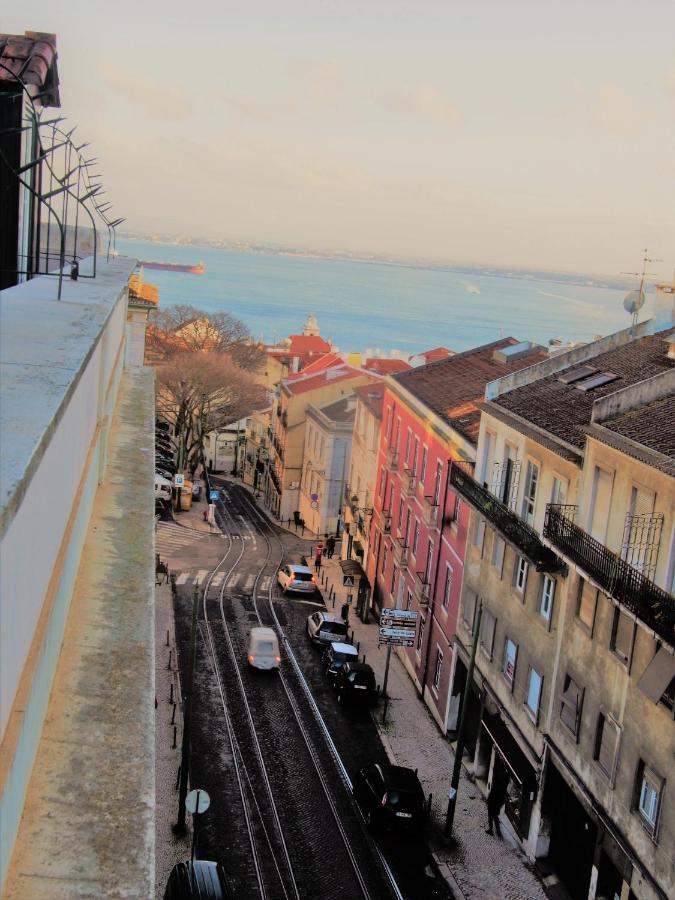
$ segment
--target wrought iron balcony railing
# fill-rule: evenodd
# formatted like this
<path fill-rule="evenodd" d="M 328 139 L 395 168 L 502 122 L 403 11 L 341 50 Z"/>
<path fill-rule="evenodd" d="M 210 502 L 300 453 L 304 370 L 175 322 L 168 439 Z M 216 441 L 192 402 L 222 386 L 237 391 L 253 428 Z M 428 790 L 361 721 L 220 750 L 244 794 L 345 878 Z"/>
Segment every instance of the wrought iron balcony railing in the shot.
<path fill-rule="evenodd" d="M 407 566 L 409 555 L 409 548 L 404 538 L 397 538 L 394 543 L 393 548 L 394 558 L 397 565 L 403 567 Z"/>
<path fill-rule="evenodd" d="M 414 589 L 414 593 L 419 606 L 423 607 L 428 606 L 430 599 L 430 585 L 426 578 L 426 572 L 415 572 Z"/>
<path fill-rule="evenodd" d="M 415 490 L 416 475 L 406 468 L 404 468 L 401 477 L 401 494 L 406 497 L 410 497 L 414 496 Z"/>
<path fill-rule="evenodd" d="M 517 547 L 524 556 L 540 571 L 566 574 L 567 565 L 548 547 L 541 541 L 537 532 L 523 521 L 500 500 L 474 479 L 470 473 L 456 463 L 452 463 L 449 482 L 453 488 L 462 495 L 473 508 L 501 533 L 504 538 Z"/>
<path fill-rule="evenodd" d="M 672 646 L 675 641 L 675 598 L 590 535 L 572 521 L 577 510 L 576 506 L 547 504 L 543 535 L 560 550 L 563 555 L 581 569 L 608 594 L 626 608 Z"/>
<path fill-rule="evenodd" d="M 435 528 L 438 526 L 439 518 L 439 506 L 437 501 L 432 497 L 424 496 L 422 500 L 423 517 L 428 527 Z"/>

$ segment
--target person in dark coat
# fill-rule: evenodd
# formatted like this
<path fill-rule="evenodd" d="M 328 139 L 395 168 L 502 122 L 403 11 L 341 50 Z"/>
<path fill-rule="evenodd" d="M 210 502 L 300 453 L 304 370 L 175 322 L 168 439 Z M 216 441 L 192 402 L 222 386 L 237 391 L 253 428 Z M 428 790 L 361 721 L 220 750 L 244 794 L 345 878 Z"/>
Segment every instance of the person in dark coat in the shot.
<path fill-rule="evenodd" d="M 488 819 L 488 826 L 485 833 L 493 834 L 493 825 L 496 836 L 501 837 L 501 831 L 499 819 L 500 810 L 504 805 L 506 799 L 509 777 L 505 767 L 499 760 L 496 760 L 490 790 L 487 797 Z"/>
<path fill-rule="evenodd" d="M 335 539 L 332 535 L 327 538 L 326 544 L 326 552 L 327 558 L 332 559 L 334 554 L 335 546 Z"/>

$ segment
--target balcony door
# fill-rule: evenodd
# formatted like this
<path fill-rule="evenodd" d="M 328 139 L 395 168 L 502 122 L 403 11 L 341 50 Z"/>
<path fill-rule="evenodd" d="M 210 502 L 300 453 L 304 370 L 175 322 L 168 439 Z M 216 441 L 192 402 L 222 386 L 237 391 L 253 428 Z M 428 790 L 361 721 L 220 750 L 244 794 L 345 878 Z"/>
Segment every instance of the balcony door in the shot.
<path fill-rule="evenodd" d="M 603 545 L 606 539 L 611 505 L 611 500 L 614 474 L 606 471 L 597 466 L 594 470 L 589 521 L 589 534 Z"/>

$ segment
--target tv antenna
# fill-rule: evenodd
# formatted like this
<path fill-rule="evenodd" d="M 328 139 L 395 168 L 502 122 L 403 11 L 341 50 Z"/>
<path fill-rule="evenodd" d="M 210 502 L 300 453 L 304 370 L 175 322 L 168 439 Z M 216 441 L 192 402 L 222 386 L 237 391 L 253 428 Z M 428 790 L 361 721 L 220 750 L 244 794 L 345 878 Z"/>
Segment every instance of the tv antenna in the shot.
<path fill-rule="evenodd" d="M 641 272 L 621 272 L 621 274 L 634 276 L 640 278 L 639 288 L 631 291 L 626 295 L 623 301 L 624 309 L 633 316 L 631 328 L 634 332 L 637 322 L 638 314 L 645 301 L 644 283 L 646 275 L 651 275 L 655 273 L 647 273 L 647 263 L 663 261 L 658 259 L 648 257 L 648 249 L 644 248 L 643 266 Z"/>

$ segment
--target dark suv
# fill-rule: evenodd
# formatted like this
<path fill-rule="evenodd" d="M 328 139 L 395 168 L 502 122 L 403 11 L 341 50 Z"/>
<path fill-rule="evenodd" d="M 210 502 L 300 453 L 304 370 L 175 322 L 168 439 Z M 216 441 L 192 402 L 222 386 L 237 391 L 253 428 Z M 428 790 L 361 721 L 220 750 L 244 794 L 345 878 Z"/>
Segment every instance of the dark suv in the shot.
<path fill-rule="evenodd" d="M 427 817 L 424 792 L 415 771 L 407 768 L 385 764 L 372 763 L 359 770 L 353 781 L 354 796 L 367 824 L 373 828 L 378 827 L 412 830 L 421 829 Z"/>
<path fill-rule="evenodd" d="M 348 660 L 338 670 L 335 680 L 335 686 L 338 702 L 357 703 L 367 705 L 375 703 L 377 698 L 377 690 L 374 673 L 370 665 L 357 661 Z"/>

